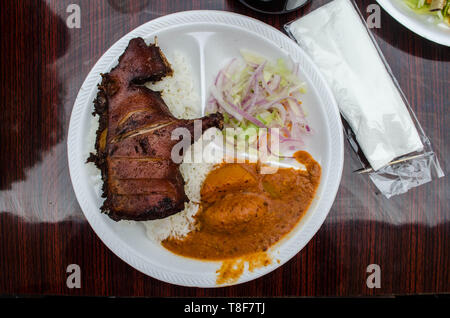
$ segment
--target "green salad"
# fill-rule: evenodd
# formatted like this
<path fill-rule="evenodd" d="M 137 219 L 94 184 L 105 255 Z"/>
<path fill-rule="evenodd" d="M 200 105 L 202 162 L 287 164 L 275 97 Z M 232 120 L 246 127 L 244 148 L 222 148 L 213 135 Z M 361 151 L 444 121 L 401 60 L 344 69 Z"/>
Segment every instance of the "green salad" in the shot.
<path fill-rule="evenodd" d="M 403 0 L 412 10 L 419 14 L 430 14 L 435 15 L 438 21 L 442 21 L 446 23 L 446 24 L 450 26 L 450 0 Z"/>

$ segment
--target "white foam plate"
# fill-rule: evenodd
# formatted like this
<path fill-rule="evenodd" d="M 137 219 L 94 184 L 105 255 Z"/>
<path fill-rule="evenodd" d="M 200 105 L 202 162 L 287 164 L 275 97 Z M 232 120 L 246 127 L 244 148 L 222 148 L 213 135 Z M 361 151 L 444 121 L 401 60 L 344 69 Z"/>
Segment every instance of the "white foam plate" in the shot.
<path fill-rule="evenodd" d="M 400 23 L 413 32 L 429 40 L 446 46 L 450 46 L 450 28 L 443 22 L 435 23 L 435 15 L 425 15 L 417 14 L 412 10 L 401 0 L 377 0 L 378 3 L 395 19 Z"/>
<path fill-rule="evenodd" d="M 73 108 L 68 135 L 68 154 L 70 174 L 77 199 L 90 225 L 105 244 L 120 258 L 138 270 L 159 280 L 183 286 L 216 287 L 216 271 L 222 263 L 195 260 L 175 255 L 158 244 L 151 241 L 146 237 L 143 225 L 138 223 L 115 222 L 99 211 L 103 200 L 100 196 L 99 172 L 92 176 L 92 165 L 85 164 L 92 142 L 92 121 L 93 101 L 97 93 L 97 84 L 101 81 L 100 73 L 109 72 L 125 49 L 130 39 L 142 36 L 149 44 L 157 35 L 159 45 L 167 55 L 173 50 L 180 50 L 190 61 L 204 107 L 208 89 L 218 71 L 233 57 L 238 56 L 241 48 L 249 49 L 274 59 L 281 57 L 289 61 L 299 62 L 300 68 L 300 77 L 307 83 L 308 91 L 304 96 L 303 103 L 309 114 L 308 119 L 316 133 L 306 141 L 306 149 L 322 166 L 322 177 L 316 197 L 306 214 L 290 234 L 271 249 L 270 253 L 275 260 L 268 266 L 249 272 L 245 272 L 236 283 L 249 281 L 268 273 L 282 265 L 295 255 L 307 244 L 323 223 L 332 205 L 339 186 L 343 164 L 343 135 L 338 107 L 330 90 L 316 67 L 299 46 L 281 32 L 257 20 L 233 13 L 214 11 L 190 11 L 168 15 L 151 21 L 135 29 L 116 42 L 99 60 L 88 75 L 79 92 Z"/>

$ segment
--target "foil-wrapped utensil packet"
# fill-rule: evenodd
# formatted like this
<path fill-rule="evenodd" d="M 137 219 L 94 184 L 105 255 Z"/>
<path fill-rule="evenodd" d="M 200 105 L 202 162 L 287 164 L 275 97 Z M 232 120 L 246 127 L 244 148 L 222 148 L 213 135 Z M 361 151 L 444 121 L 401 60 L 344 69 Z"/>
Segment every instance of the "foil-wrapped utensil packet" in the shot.
<path fill-rule="evenodd" d="M 387 197 L 406 192 L 411 188 L 430 181 L 435 177 L 443 177 L 443 173 L 429 141 L 407 101 L 355 3 L 350 0 L 335 0 L 284 26 L 286 31 L 308 54 L 318 67 L 335 95 L 341 113 L 348 127 L 346 134 L 359 158 L 363 166 L 360 172 L 367 172 L 380 191 Z"/>

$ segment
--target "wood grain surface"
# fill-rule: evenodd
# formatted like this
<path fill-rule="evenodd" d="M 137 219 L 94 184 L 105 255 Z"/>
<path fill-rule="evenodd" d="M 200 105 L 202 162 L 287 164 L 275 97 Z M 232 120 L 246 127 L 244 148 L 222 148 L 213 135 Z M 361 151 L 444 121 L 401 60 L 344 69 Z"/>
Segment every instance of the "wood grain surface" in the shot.
<path fill-rule="evenodd" d="M 160 16 L 179 11 L 197 9 L 209 9 L 233 11 L 256 18 L 282 30 L 284 24 L 327 2 L 316 0 L 297 12 L 276 16 L 255 13 L 234 0 L 181 0 L 139 1 L 111 0 L 105 1 L 68 0 L 60 1 L 11 0 L 1 2 L 0 125 L 0 295 L 98 295 L 139 296 L 214 296 L 379 295 L 450 292 L 450 241 L 449 178 L 445 177 L 388 200 L 379 194 L 366 177 L 351 172 L 361 167 L 346 142 L 344 173 L 339 192 L 327 219 L 319 231 L 304 249 L 283 266 L 262 278 L 237 286 L 213 289 L 185 288 L 164 283 L 146 276 L 127 265 L 106 248 L 88 224 L 76 200 L 69 176 L 66 141 L 70 115 L 77 93 L 89 71 L 104 52 L 121 37 L 139 25 Z M 450 49 L 421 38 L 402 26 L 382 10 L 381 28 L 372 30 L 379 45 L 431 141 L 445 173 L 449 171 L 449 97 Z M 82 269 L 81 289 L 69 289 L 66 285 L 68 264 L 78 264 Z M 366 286 L 367 266 L 373 263 L 381 266 L 381 289 L 370 289 Z M 66 28 L 67 8 L 73 2 L 81 7 L 81 29 Z M 367 16 L 366 7 L 375 1 L 357 1 L 361 11 Z"/>

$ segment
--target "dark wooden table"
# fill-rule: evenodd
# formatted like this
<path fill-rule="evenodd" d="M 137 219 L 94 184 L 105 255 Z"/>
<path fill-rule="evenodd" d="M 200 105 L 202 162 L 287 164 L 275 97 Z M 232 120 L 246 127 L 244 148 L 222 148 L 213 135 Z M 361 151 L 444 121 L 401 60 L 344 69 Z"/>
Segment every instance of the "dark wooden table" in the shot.
<path fill-rule="evenodd" d="M 70 115 L 77 93 L 89 71 L 104 52 L 122 36 L 141 24 L 160 16 L 179 11 L 195 9 L 211 9 L 233 11 L 259 19 L 281 30 L 283 25 L 326 2 L 317 0 L 302 10 L 282 16 L 259 15 L 233 0 L 149 0 L 133 3 L 122 0 L 96 1 L 74 0 L 54 1 L 14 0 L 1 2 L 1 36 L 0 171 L 0 294 L 36 294 L 144 296 L 254 296 L 315 295 L 379 295 L 450 292 L 450 243 L 449 178 L 445 177 L 388 200 L 378 194 L 367 178 L 351 173 L 360 167 L 347 142 L 344 171 L 338 196 L 323 226 L 305 248 L 281 268 L 257 280 L 233 287 L 214 289 L 185 288 L 167 284 L 143 275 L 122 261 L 106 248 L 88 224 L 76 200 L 69 176 L 66 143 Z M 450 49 L 423 39 L 406 29 L 382 10 L 381 29 L 374 29 L 374 35 L 393 71 L 433 144 L 444 171 L 449 172 L 449 96 Z M 69 289 L 66 285 L 66 267 L 73 263 L 81 266 L 81 289 Z M 381 289 L 370 289 L 366 286 L 367 266 L 373 263 L 381 266 Z M 81 28 L 68 29 L 66 25 L 67 8 L 70 3 L 80 4 L 81 12 Z M 366 17 L 366 6 L 375 1 L 359 1 L 359 6 Z"/>

